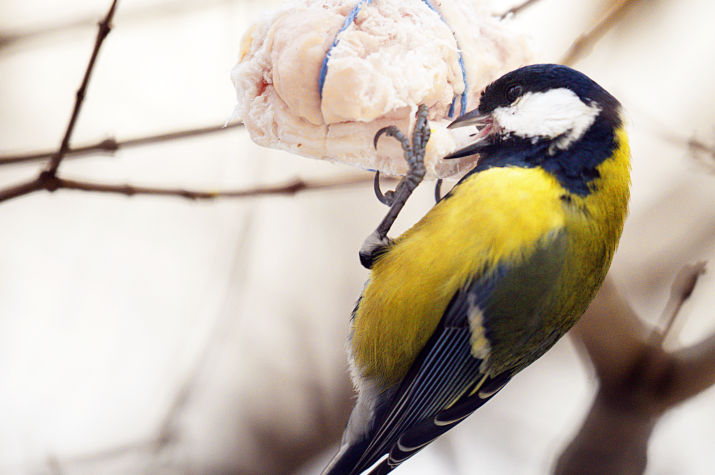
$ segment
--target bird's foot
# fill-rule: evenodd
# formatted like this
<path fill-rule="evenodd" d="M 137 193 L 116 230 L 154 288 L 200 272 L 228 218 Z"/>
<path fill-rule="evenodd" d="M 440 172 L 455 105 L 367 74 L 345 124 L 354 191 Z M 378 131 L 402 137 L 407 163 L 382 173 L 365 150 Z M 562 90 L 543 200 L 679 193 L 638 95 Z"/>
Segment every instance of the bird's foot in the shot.
<path fill-rule="evenodd" d="M 398 185 L 395 191 L 388 191 L 383 194 L 379 184 L 379 170 L 375 175 L 374 187 L 377 198 L 382 203 L 391 207 L 395 202 L 398 192 L 405 187 L 408 191 L 404 199 L 405 201 L 414 189 L 421 183 L 424 178 L 426 171 L 424 164 L 425 149 L 431 133 L 427 119 L 428 107 L 422 104 L 418 109 L 417 118 L 411 141 L 394 125 L 379 129 L 374 138 L 375 148 L 382 134 L 394 138 L 400 142 L 408 165 L 408 171 Z"/>
<path fill-rule="evenodd" d="M 390 243 L 387 233 L 391 227 L 408 198 L 424 178 L 426 171 L 424 163 L 425 149 L 431 133 L 427 119 L 428 109 L 424 104 L 418 107 L 417 119 L 411 141 L 395 126 L 390 126 L 379 130 L 375 136 L 374 141 L 375 148 L 379 139 L 383 134 L 395 138 L 401 143 L 408 166 L 408 171 L 399 183 L 394 191 L 388 191 L 383 194 L 379 185 L 379 172 L 376 172 L 374 188 L 378 200 L 390 207 L 389 211 L 378 227 L 365 241 L 362 246 L 359 254 L 361 262 L 366 268 L 371 268 L 377 258 Z"/>

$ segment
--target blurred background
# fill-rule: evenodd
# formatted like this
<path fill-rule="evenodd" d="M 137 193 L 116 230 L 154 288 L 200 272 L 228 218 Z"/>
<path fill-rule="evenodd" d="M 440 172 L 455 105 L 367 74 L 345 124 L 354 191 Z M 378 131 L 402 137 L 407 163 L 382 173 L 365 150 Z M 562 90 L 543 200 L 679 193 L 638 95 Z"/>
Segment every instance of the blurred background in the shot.
<path fill-rule="evenodd" d="M 0 203 L 0 475 L 102 473 L 317 474 L 334 451 L 353 402 L 344 349 L 349 315 L 367 274 L 357 260 L 357 250 L 387 210 L 375 200 L 371 183 L 283 196 L 193 201 L 177 197 L 135 196 L 75 191 L 39 192 Z M 633 188 L 632 211 L 611 273 L 640 316 L 655 324 L 666 302 L 673 277 L 684 263 L 715 259 L 715 162 L 711 153 L 688 145 L 692 138 L 711 148 L 715 142 L 715 27 L 715 3 L 705 0 L 632 0 L 595 46 L 572 63 L 620 99 L 632 120 Z M 120 0 L 113 30 L 103 45 L 71 144 L 76 147 L 112 138 L 121 140 L 224 124 L 236 100 L 228 72 L 236 62 L 241 35 L 262 10 L 278 3 L 274 0 Z M 566 337 L 548 354 L 512 381 L 491 403 L 400 468 L 400 474 L 547 474 L 582 422 L 597 387 L 593 372 Z M 97 23 L 110 7 L 106 0 L 3 0 L 0 9 L 0 155 L 7 157 L 59 148 L 96 37 Z M 164 186 L 211 191 L 280 183 L 299 177 L 308 180 L 366 176 L 361 171 L 256 147 L 240 127 L 221 132 L 67 159 L 60 166 L 61 176 L 105 183 Z M 711 389 L 668 412 L 658 425 L 650 443 L 647 475 L 710 474 L 715 463 L 715 392 Z M 615 3 L 609 0 L 540 0 L 514 17 L 513 25 L 532 36 L 547 62 L 560 62 L 575 40 L 594 28 Z M 715 331 L 715 276 L 703 276 L 668 343 L 673 348 L 698 342 Z M 0 189 L 33 178 L 47 161 L 0 165 Z M 391 232 L 395 235 L 415 222 L 433 203 L 431 186 L 423 186 Z M 494 10 L 503 12 L 518 2 L 500 1 Z"/>

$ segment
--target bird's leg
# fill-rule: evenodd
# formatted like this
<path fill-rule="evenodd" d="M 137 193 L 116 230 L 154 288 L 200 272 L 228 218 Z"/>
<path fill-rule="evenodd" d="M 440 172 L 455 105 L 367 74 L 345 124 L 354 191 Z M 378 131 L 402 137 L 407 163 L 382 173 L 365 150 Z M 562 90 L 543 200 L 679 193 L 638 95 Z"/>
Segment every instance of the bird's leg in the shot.
<path fill-rule="evenodd" d="M 376 171 L 375 186 L 375 191 L 379 200 L 390 207 L 385 217 L 374 232 L 364 241 L 359 254 L 362 265 L 367 268 L 371 268 L 377 258 L 389 243 L 387 234 L 410 195 L 423 180 L 426 172 L 424 161 L 425 149 L 431 133 L 427 119 L 428 108 L 424 104 L 418 107 L 417 119 L 411 141 L 395 126 L 389 126 L 378 131 L 374 139 L 375 147 L 379 138 L 384 134 L 395 138 L 401 143 L 408 166 L 408 171 L 399 183 L 394 191 L 388 191 L 383 195 L 379 186 L 379 175 Z"/>
<path fill-rule="evenodd" d="M 422 104 L 418 109 L 417 120 L 412 136 L 412 144 L 402 132 L 395 126 L 389 126 L 378 131 L 373 142 L 376 144 L 382 134 L 396 138 L 401 143 L 408 166 L 408 170 L 406 174 L 398 184 L 394 192 L 386 192 L 383 198 L 391 208 L 376 230 L 379 234 L 380 239 L 385 238 L 394 221 L 411 194 L 422 181 L 426 172 L 424 165 L 425 148 L 431 134 L 427 120 L 428 107 Z M 379 182 L 377 182 L 375 190 L 379 190 Z M 381 192 L 377 198 L 380 199 Z"/>

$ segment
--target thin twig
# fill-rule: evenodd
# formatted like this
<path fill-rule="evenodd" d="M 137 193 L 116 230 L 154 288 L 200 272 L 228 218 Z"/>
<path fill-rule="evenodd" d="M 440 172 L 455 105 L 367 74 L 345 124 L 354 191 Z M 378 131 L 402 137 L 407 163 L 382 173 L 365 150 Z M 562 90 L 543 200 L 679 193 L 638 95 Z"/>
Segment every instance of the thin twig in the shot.
<path fill-rule="evenodd" d="M 700 152 L 708 154 L 715 159 L 715 147 L 710 146 L 692 136 L 687 142 L 688 147 L 693 153 Z"/>
<path fill-rule="evenodd" d="M 111 22 L 116 8 L 117 0 L 113 0 L 109 10 L 104 20 L 99 23 L 99 29 L 92 54 L 89 62 L 81 85 L 77 92 L 74 108 L 69 123 L 61 144 L 59 151 L 53 156 L 47 169 L 48 174 L 55 175 L 60 164 L 69 149 L 69 143 L 84 100 L 91 75 L 93 69 L 100 49 L 104 40 L 111 30 Z"/>
<path fill-rule="evenodd" d="M 144 195 L 180 197 L 193 200 L 212 200 L 222 198 L 244 198 L 274 195 L 291 195 L 304 191 L 314 191 L 358 185 L 372 182 L 372 175 L 367 173 L 355 173 L 335 178 L 311 180 L 295 179 L 286 183 L 260 186 L 238 190 L 212 191 L 189 190 L 178 188 L 166 188 L 137 186 L 126 184 L 106 184 L 62 178 L 44 171 L 38 178 L 6 190 L 0 190 L 0 202 L 42 190 L 53 191 L 64 189 L 91 192 L 118 194 L 128 196 Z"/>
<path fill-rule="evenodd" d="M 236 3 L 243 0 L 204 0 L 200 1 L 190 0 L 172 0 L 170 10 L 165 2 L 138 2 L 134 8 L 123 9 L 121 15 L 123 24 L 135 22 L 151 21 L 156 18 L 164 18 L 168 15 L 189 14 L 218 5 L 226 6 L 230 3 Z M 49 26 L 30 29 L 5 30 L 0 38 L 0 50 L 29 41 L 60 34 L 73 29 L 92 27 L 96 25 L 96 16 L 87 16 L 78 19 L 55 23 Z"/>
<path fill-rule="evenodd" d="M 641 0 L 620 0 L 614 4 L 604 17 L 592 30 L 585 34 L 580 36 L 571 46 L 566 54 L 561 60 L 561 64 L 571 66 L 579 59 L 585 55 L 589 54 L 594 45 L 612 28 L 623 19 L 630 9 L 637 4 Z"/>
<path fill-rule="evenodd" d="M 715 147 L 708 145 L 692 136 L 687 142 L 687 146 L 691 156 L 696 160 L 700 161 L 705 166 L 707 167 L 711 173 L 715 164 Z"/>
<path fill-rule="evenodd" d="M 707 167 L 709 172 L 712 172 L 715 168 L 715 146 L 710 145 L 699 139 L 694 135 L 687 139 L 680 135 L 677 135 L 673 133 L 660 130 L 656 132 L 662 139 L 678 146 L 686 147 L 692 159 L 700 162 L 703 166 Z"/>
<path fill-rule="evenodd" d="M 363 184 L 372 182 L 372 175 L 367 173 L 358 173 L 336 178 L 313 180 L 305 180 L 298 178 L 282 184 L 265 185 L 239 190 L 215 191 L 201 191 L 180 189 L 145 187 L 129 185 L 114 185 L 93 183 L 57 178 L 57 189 L 65 189 L 94 192 L 114 193 L 129 196 L 141 195 L 170 196 L 182 197 L 193 200 L 211 200 L 219 198 L 243 198 L 273 195 L 292 195 L 304 191 L 315 191 Z"/>
<path fill-rule="evenodd" d="M 508 10 L 499 16 L 499 19 L 502 20 L 509 16 L 514 16 L 518 14 L 525 9 L 531 6 L 540 0 L 526 0 L 526 1 Z"/>
<path fill-rule="evenodd" d="M 685 265 L 678 273 L 672 285 L 669 299 L 661 315 L 662 328 L 658 330 L 654 330 L 651 335 L 648 343 L 652 346 L 657 347 L 662 346 L 664 340 L 670 331 L 683 305 L 691 296 L 699 277 L 706 272 L 706 264 L 703 260 L 693 265 Z"/>
<path fill-rule="evenodd" d="M 243 126 L 242 122 L 237 122 L 226 125 L 215 125 L 199 128 L 147 136 L 118 141 L 114 138 L 110 138 L 91 144 L 67 150 L 65 158 L 75 158 L 86 155 L 101 153 L 112 154 L 121 149 L 147 145 L 218 132 Z M 33 152 L 28 154 L 0 156 L 0 166 L 5 165 L 47 160 L 53 157 L 56 152 L 46 151 L 41 152 Z"/>

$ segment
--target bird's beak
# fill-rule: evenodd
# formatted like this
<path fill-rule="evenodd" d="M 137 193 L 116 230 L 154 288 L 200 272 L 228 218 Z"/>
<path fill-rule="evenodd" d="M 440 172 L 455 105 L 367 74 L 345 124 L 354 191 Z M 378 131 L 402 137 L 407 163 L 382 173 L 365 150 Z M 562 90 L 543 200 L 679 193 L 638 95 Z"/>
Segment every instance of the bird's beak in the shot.
<path fill-rule="evenodd" d="M 459 149 L 444 157 L 446 159 L 451 159 L 458 158 L 478 153 L 480 149 L 484 144 L 484 138 L 490 134 L 494 128 L 494 122 L 491 114 L 480 114 L 477 108 L 459 117 L 446 127 L 451 129 L 475 125 L 478 129 L 478 133 L 472 136 L 473 142 L 463 148 Z"/>

